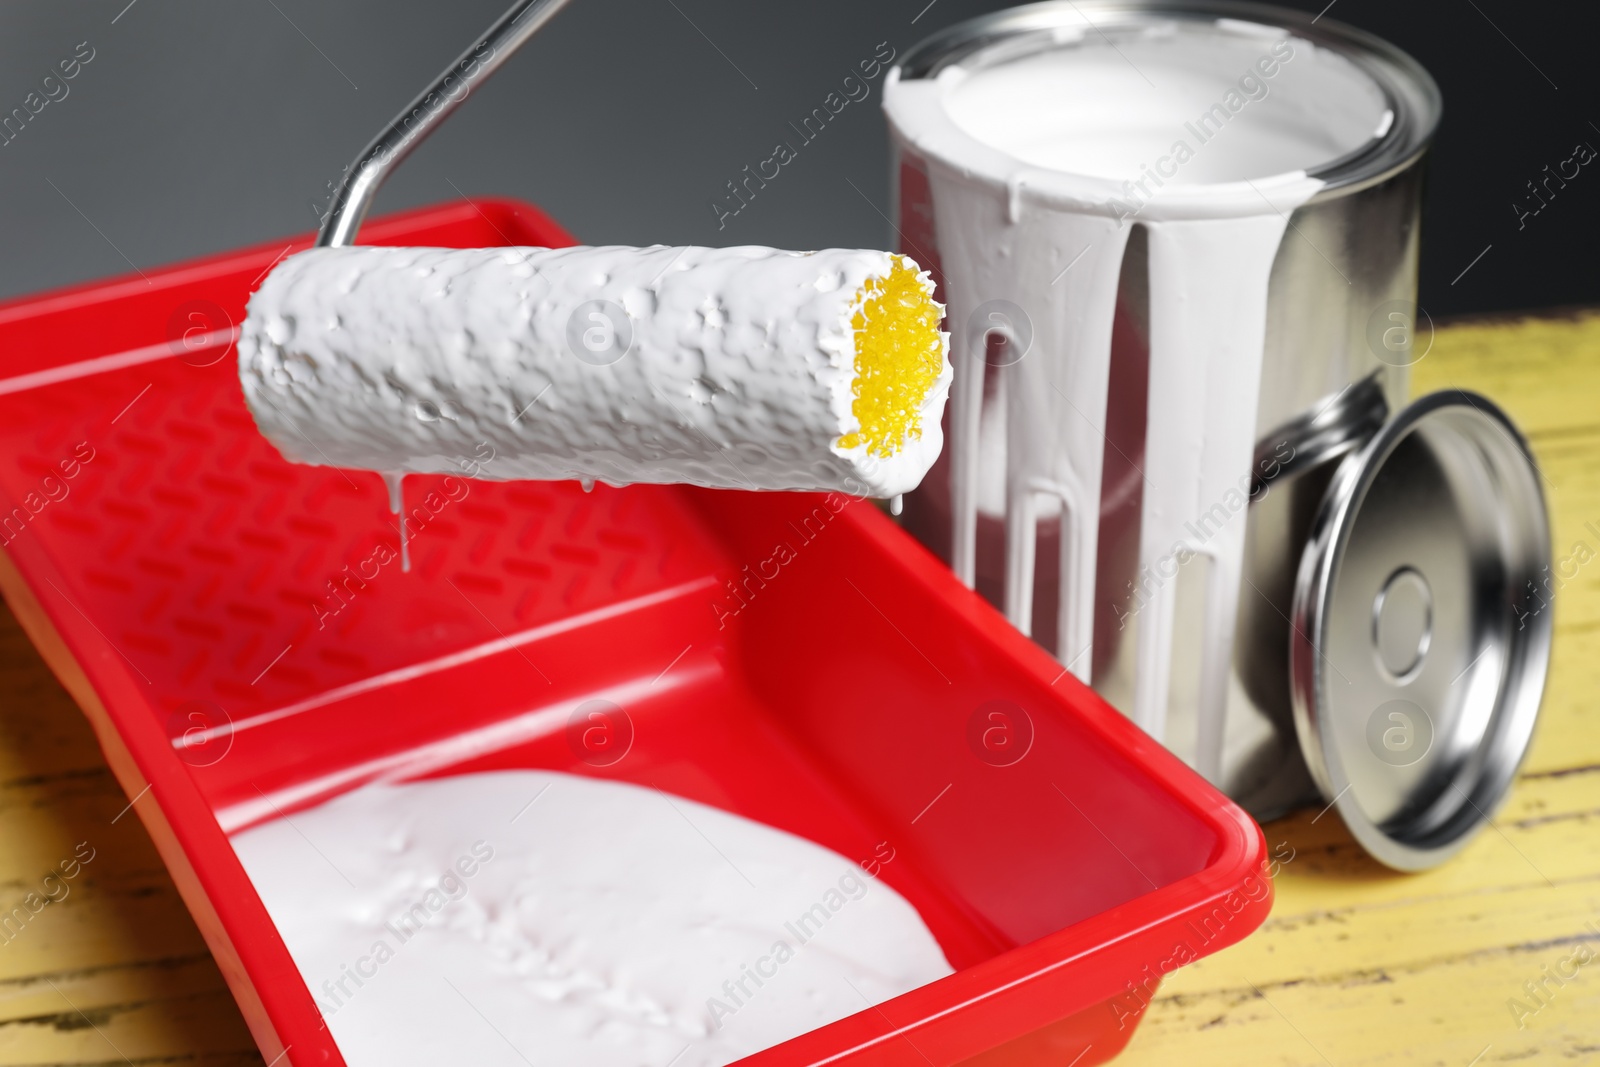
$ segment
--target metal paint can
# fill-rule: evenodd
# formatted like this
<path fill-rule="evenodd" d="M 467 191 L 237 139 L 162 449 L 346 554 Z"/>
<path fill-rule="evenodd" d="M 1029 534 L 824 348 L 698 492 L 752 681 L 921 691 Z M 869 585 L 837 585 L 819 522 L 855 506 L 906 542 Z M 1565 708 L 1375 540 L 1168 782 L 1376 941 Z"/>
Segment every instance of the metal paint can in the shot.
<path fill-rule="evenodd" d="M 1417 62 L 1378 38 L 1334 22 L 1264 5 L 1190 0 L 1143 3 L 1065 0 L 1023 6 L 955 25 L 910 50 L 886 82 L 900 248 L 934 271 L 946 300 L 957 376 L 946 423 L 947 454 L 905 503 L 905 526 L 1072 670 L 1262 819 L 1314 799 L 1329 783 L 1320 746 L 1302 736 L 1315 716 L 1312 688 L 1301 686 L 1299 731 L 1290 650 L 1307 647 L 1292 621 L 1304 554 L 1335 477 L 1406 404 L 1411 364 L 1426 356 L 1433 328 L 1415 302 L 1422 164 L 1441 112 L 1438 89 Z M 1174 300 L 1150 251 L 1167 238 L 1134 214 L 1095 231 L 1081 220 L 1115 213 L 1073 185 L 1046 189 L 1052 179 L 963 134 L 962 122 L 930 123 L 913 94 L 1037 57 L 1107 46 L 1128 62 L 1152 41 L 1183 40 L 1185 34 L 1290 38 L 1324 64 L 1349 64 L 1380 93 L 1384 117 L 1369 137 L 1303 171 L 1318 188 L 1282 214 L 1259 321 L 1228 324 L 1259 341 L 1260 357 L 1191 374 L 1189 387 L 1204 392 L 1233 373 L 1238 427 L 1221 404 L 1192 437 L 1204 447 L 1232 434 L 1229 456 L 1211 467 L 1239 471 L 1242 505 L 1222 517 L 1200 577 L 1154 574 L 1165 498 L 1150 481 L 1153 470 L 1183 471 L 1165 423 L 1184 410 L 1169 381 L 1174 365 L 1151 340 Z M 1077 255 L 1104 283 L 1078 287 L 1076 308 L 1029 281 L 1030 272 L 1079 269 Z M 1064 425 L 1063 459 L 1040 465 L 1014 423 L 1032 409 L 1036 426 Z M 1536 531 L 1502 548 L 1516 557 L 1515 575 L 1537 575 Z M 1542 690 L 1543 668 L 1536 640 L 1524 649 L 1520 677 Z M 1085 326 L 1083 304 L 1103 301 L 1101 321 Z M 1454 737 L 1456 755 L 1487 738 Z M 1189 510 L 1186 531 L 1207 514 L 1202 503 Z M 1440 663 L 1455 659 L 1441 643 L 1429 654 Z M 1524 448 L 1503 463 L 1532 466 Z M 1054 514 L 1030 502 L 1055 494 Z M 1524 730 L 1510 761 L 1513 767 L 1527 744 Z M 1116 100 L 1104 103 L 1110 123 L 1118 119 Z"/>

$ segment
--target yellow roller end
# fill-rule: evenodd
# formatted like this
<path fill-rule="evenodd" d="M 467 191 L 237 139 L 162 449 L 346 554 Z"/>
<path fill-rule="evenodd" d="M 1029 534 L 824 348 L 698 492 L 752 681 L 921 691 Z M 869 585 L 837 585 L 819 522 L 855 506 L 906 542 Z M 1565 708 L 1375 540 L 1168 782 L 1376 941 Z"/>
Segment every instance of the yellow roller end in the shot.
<path fill-rule="evenodd" d="M 943 343 L 939 330 L 942 310 L 929 294 L 914 264 L 898 256 L 887 278 L 870 277 L 859 292 L 860 306 L 854 317 L 855 346 L 852 412 L 860 428 L 839 438 L 838 446 L 850 450 L 865 443 L 869 454 L 885 458 L 894 455 L 907 441 L 921 436 L 920 409 L 943 368 Z"/>

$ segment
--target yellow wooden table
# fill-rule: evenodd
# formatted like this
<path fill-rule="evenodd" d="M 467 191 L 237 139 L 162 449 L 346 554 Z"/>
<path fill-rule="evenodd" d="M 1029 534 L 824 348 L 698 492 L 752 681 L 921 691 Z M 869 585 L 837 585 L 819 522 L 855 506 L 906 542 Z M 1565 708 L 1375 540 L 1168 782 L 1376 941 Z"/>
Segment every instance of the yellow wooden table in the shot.
<path fill-rule="evenodd" d="M 1453 384 L 1479 390 L 1502 402 L 1530 436 L 1547 478 L 1558 559 L 1570 558 L 1557 608 L 1553 667 L 1539 735 L 1507 806 L 1464 854 L 1438 870 L 1418 875 L 1394 875 L 1367 859 L 1333 814 L 1308 812 L 1266 826 L 1269 846 L 1286 843 L 1295 856 L 1278 874 L 1276 908 L 1263 928 L 1243 942 L 1167 979 L 1121 1064 L 1325 1065 L 1432 1064 L 1462 1067 L 1503 1063 L 1600 1062 L 1600 716 L 1589 703 L 1600 684 L 1600 561 L 1600 485 L 1600 314 L 1585 317 L 1443 328 L 1414 374 L 1417 393 Z M 222 980 L 136 817 L 105 766 L 86 723 L 7 613 L 0 612 L 0 916 L 27 899 L 56 897 L 16 928 L 0 924 L 0 1064 L 193 1064 L 218 1067 L 261 1062 Z"/>

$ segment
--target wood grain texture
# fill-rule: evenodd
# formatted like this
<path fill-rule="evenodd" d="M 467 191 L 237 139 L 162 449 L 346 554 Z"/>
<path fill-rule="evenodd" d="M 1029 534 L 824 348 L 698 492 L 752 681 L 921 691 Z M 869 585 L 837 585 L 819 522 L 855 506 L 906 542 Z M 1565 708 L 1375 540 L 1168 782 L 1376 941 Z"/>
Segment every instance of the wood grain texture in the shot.
<path fill-rule="evenodd" d="M 0 1064 L 185 1064 L 231 1067 L 262 1063 L 237 1008 L 143 827 L 109 771 L 86 720 L 49 672 L 9 611 L 0 611 Z"/>
<path fill-rule="evenodd" d="M 1398 876 L 1367 859 L 1332 813 L 1304 812 L 1266 827 L 1269 844 L 1294 850 L 1277 877 L 1277 904 L 1265 927 L 1243 943 L 1177 972 L 1162 987 L 1120 1063 L 1218 1065 L 1444 1065 L 1600 1061 L 1600 713 L 1590 697 L 1600 689 L 1600 630 L 1600 316 L 1442 327 L 1414 373 L 1414 393 L 1455 385 L 1483 392 L 1504 405 L 1527 433 L 1545 470 L 1558 561 L 1582 544 L 1597 558 L 1572 568 L 1556 605 L 1556 641 L 1549 689 L 1535 745 L 1507 806 L 1460 858 L 1431 873 Z M 0 918 L 30 894 L 67 893 L 0 938 L 0 1065 L 179 1064 L 230 1067 L 261 1063 L 225 986 L 147 837 L 105 766 L 90 730 L 8 613 L 0 613 Z M 45 884 L 43 878 L 85 844 L 94 853 L 75 878 Z M 1586 945 L 1596 958 L 1565 983 L 1549 976 Z"/>

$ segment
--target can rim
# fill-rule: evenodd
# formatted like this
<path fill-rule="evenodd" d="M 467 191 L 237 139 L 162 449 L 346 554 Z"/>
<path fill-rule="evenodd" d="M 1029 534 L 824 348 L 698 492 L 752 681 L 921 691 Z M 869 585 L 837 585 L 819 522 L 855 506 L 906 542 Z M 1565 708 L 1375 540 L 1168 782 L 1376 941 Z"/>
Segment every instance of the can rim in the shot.
<path fill-rule="evenodd" d="M 1259 24 L 1283 30 L 1344 56 L 1372 78 L 1386 99 L 1394 117 L 1388 128 L 1356 149 L 1305 171 L 1307 177 L 1324 183 L 1307 204 L 1353 193 L 1386 180 L 1415 163 L 1429 148 L 1442 114 L 1442 96 L 1434 79 L 1418 61 L 1398 47 L 1378 36 L 1334 20 L 1252 0 L 1044 0 L 969 19 L 944 28 L 910 48 L 892 72 L 897 81 L 923 80 L 1008 40 L 1036 35 L 1044 46 L 1054 43 L 1054 31 L 1066 26 L 1081 28 L 1086 22 L 1097 30 L 1148 25 L 1153 21 L 1215 22 L 1222 19 Z"/>
<path fill-rule="evenodd" d="M 1316 410 L 1308 412 L 1280 424 L 1257 440 L 1251 495 L 1252 502 L 1275 485 L 1352 453 L 1366 444 L 1388 419 L 1390 409 L 1384 389 L 1384 371 L 1380 367 L 1363 378 L 1348 384 Z M 1279 459 L 1279 449 L 1288 444 L 1293 450 L 1288 460 Z"/>
<path fill-rule="evenodd" d="M 1548 670 L 1552 627 L 1550 611 L 1534 613 L 1531 624 L 1506 637 L 1491 705 L 1482 716 L 1483 728 L 1452 781 L 1431 775 L 1425 784 L 1438 787 L 1437 799 L 1382 822 L 1368 816 L 1359 785 L 1344 766 L 1338 743 L 1342 724 L 1329 690 L 1339 672 L 1325 654 L 1336 585 L 1357 519 L 1378 476 L 1403 441 L 1429 422 L 1432 429 L 1468 436 L 1474 455 L 1498 476 L 1495 498 L 1477 505 L 1501 511 L 1528 555 L 1518 572 L 1537 576 L 1550 568 L 1551 551 L 1548 509 L 1536 461 L 1525 439 L 1502 409 L 1478 393 L 1448 388 L 1425 395 L 1400 412 L 1361 449 L 1342 463 L 1324 496 L 1300 561 L 1291 613 L 1290 661 L 1291 695 L 1297 735 L 1306 764 L 1329 807 L 1337 807 L 1349 831 L 1372 856 L 1393 869 L 1412 871 L 1435 867 L 1466 846 L 1504 800 L 1530 747 Z M 1519 516 L 1505 511 L 1516 489 L 1514 480 L 1534 507 Z M 1439 417 L 1452 413 L 1468 431 L 1443 425 Z"/>

